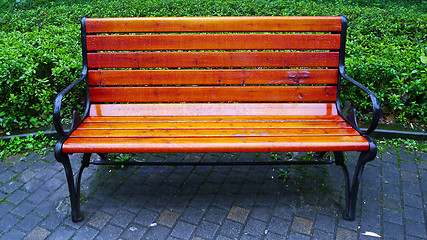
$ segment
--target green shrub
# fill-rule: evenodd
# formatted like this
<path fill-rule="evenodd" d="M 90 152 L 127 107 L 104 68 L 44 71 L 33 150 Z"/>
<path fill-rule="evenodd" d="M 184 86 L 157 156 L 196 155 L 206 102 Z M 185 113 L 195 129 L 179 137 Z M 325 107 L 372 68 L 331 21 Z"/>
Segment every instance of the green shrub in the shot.
<path fill-rule="evenodd" d="M 93 0 L 51 1 L 46 0 L 24 1 L 0 0 L 0 33 L 2 37 L 0 41 L 0 128 L 7 130 L 18 127 L 33 127 L 38 125 L 51 123 L 52 103 L 57 93 L 80 76 L 81 66 L 80 31 L 79 21 L 83 16 L 94 17 L 189 16 L 274 15 L 347 15 L 349 22 L 346 65 L 348 74 L 371 89 L 378 95 L 385 116 L 394 116 L 399 122 L 416 121 L 423 124 L 427 123 L 427 79 L 426 75 L 427 59 L 426 54 L 427 18 L 425 1 L 339 0 L 306 0 L 302 1 L 256 0 L 197 0 L 193 1 L 175 0 L 149 0 L 145 1 Z M 370 113 L 369 100 L 354 88 L 348 88 L 344 99 L 352 102 L 361 109 L 363 113 Z M 64 112 L 69 112 L 73 106 L 82 106 L 84 92 L 75 91 L 67 100 L 69 103 Z"/>

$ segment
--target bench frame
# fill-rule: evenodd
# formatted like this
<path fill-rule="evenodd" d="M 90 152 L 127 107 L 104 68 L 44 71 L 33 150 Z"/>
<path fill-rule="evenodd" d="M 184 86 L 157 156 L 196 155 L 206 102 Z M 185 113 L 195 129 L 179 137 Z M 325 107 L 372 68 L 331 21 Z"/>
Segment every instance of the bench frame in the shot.
<path fill-rule="evenodd" d="M 340 116 L 347 122 L 369 142 L 369 150 L 361 152 L 351 181 L 349 172 L 345 164 L 344 152 L 340 151 L 333 152 L 336 161 L 289 161 L 285 162 L 281 161 L 251 162 L 146 162 L 142 163 L 138 162 L 119 162 L 121 163 L 107 161 L 108 155 L 98 153 L 101 157 L 101 161 L 90 161 L 91 153 L 84 153 L 81 166 L 75 181 L 73 172 L 68 154 L 62 151 L 62 146 L 71 134 L 83 121 L 88 116 L 91 103 L 89 96 L 88 69 L 88 64 L 86 38 L 86 18 L 81 19 L 81 36 L 83 53 L 83 68 L 81 77 L 62 91 L 58 95 L 54 103 L 53 115 L 54 125 L 58 133 L 62 137 L 56 145 L 54 151 L 57 161 L 63 164 L 68 184 L 70 194 L 72 221 L 77 222 L 83 219 L 80 209 L 80 192 L 81 178 L 83 170 L 91 164 L 98 165 L 189 165 L 193 166 L 208 165 L 291 165 L 298 164 L 302 165 L 321 164 L 330 164 L 334 163 L 342 168 L 344 176 L 345 186 L 345 209 L 343 214 L 343 218 L 349 220 L 354 220 L 356 215 L 356 210 L 358 191 L 363 170 L 367 162 L 371 161 L 376 157 L 377 151 L 376 142 L 367 135 L 374 131 L 378 124 L 380 112 L 378 100 L 374 93 L 347 75 L 345 70 L 344 59 L 347 25 L 347 19 L 342 15 L 342 28 L 341 33 L 341 46 L 339 52 L 339 64 L 336 105 Z M 353 84 L 369 95 L 373 106 L 373 117 L 369 127 L 366 131 L 362 131 L 357 124 L 356 113 L 355 109 L 351 110 L 347 117 L 343 112 L 340 106 L 340 100 L 341 84 L 342 78 Z M 83 118 L 74 110 L 71 129 L 67 131 L 64 130 L 61 123 L 61 106 L 64 96 L 73 88 L 82 82 L 86 82 L 86 106 Z"/>

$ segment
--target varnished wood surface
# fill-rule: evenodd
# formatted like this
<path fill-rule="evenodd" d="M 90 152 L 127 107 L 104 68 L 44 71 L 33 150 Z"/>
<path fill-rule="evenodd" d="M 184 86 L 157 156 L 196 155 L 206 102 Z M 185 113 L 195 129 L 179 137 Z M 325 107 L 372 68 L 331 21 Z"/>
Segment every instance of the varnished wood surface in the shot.
<path fill-rule="evenodd" d="M 309 49 L 328 50 L 340 48 L 340 34 L 175 34 L 164 34 L 160 35 L 92 35 L 87 36 L 87 47 L 88 51 L 113 51 L 146 50 L 264 50 L 268 49 L 279 50 L 300 50 Z"/>
<path fill-rule="evenodd" d="M 186 68 L 193 67 L 338 67 L 339 52 L 255 52 L 127 52 L 105 53 L 88 53 L 88 68 L 164 68 L 168 67 L 175 68 L 182 67 Z"/>
<path fill-rule="evenodd" d="M 341 31 L 341 24 L 342 20 L 340 16 L 326 17 L 304 17 L 296 16 L 284 17 L 280 16 L 272 17 L 267 16 L 263 17 L 252 17 L 206 17 L 202 18 L 194 17 L 179 17 L 125 18 L 90 18 L 86 19 L 86 31 L 89 33 L 101 33 L 105 32 L 110 33 L 133 32 L 235 32 L 262 32 L 267 31 L 290 32 L 296 32 L 300 31 L 309 32 L 313 31 L 318 32 L 332 32 Z"/>
<path fill-rule="evenodd" d="M 305 116 L 330 115 L 338 115 L 335 103 L 207 103 L 203 104 L 197 103 L 187 103 L 185 104 L 91 104 L 89 112 L 89 116 L 95 117 L 106 116 L 116 117 L 123 116 L 151 116 L 155 117 L 160 116 L 210 116 L 282 116 L 303 115 Z"/>
<path fill-rule="evenodd" d="M 310 101 L 335 101 L 337 88 L 333 86 L 241 86 L 226 86 L 222 87 L 90 87 L 90 100 L 95 103 L 98 102 L 221 102 L 225 101 L 246 102 L 252 102 L 256 101 L 265 102 L 276 102 L 293 101 L 297 102 Z"/>
<path fill-rule="evenodd" d="M 115 152 L 126 153 L 157 152 L 278 152 L 282 151 L 286 152 L 293 151 L 364 151 L 369 149 L 369 144 L 362 136 L 337 136 L 327 137 L 313 136 L 303 137 L 299 136 L 297 137 L 247 137 L 195 138 L 191 137 L 185 138 L 70 138 L 63 144 L 63 151 L 66 153 L 76 152 L 89 153 L 111 153 Z"/>
<path fill-rule="evenodd" d="M 199 69 L 195 70 L 89 70 L 89 85 L 101 85 L 105 86 L 112 85 L 201 85 L 243 85 L 266 84 L 270 85 L 275 84 L 337 84 L 338 74 L 338 69 L 226 69 L 206 70 Z"/>

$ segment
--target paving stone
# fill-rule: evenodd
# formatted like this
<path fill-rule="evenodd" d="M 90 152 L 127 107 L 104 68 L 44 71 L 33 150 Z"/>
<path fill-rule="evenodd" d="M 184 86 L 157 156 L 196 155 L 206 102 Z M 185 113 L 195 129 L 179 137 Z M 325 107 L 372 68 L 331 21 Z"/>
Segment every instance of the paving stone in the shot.
<path fill-rule="evenodd" d="M 23 184 L 23 183 L 15 181 L 11 181 L 2 186 L 0 183 L 0 192 L 7 193 L 5 194 L 10 194 L 17 190 L 22 188 Z"/>
<path fill-rule="evenodd" d="M 174 229 L 172 230 L 171 235 L 172 237 L 176 237 L 182 239 L 189 239 L 193 233 L 196 228 L 196 226 L 191 224 L 179 221 L 176 225 Z"/>
<path fill-rule="evenodd" d="M 418 177 L 416 172 L 403 171 L 403 169 L 400 174 L 401 176 L 401 180 L 404 181 L 410 182 L 413 183 L 418 183 Z"/>
<path fill-rule="evenodd" d="M 402 210 L 402 206 L 400 197 L 398 198 L 394 196 L 390 196 L 384 195 L 383 198 L 383 206 L 387 208 L 398 210 Z"/>
<path fill-rule="evenodd" d="M 202 238 L 203 239 L 213 239 L 218 230 L 220 226 L 221 225 L 219 225 L 205 221 L 202 221 L 197 227 L 195 231 L 195 235 Z"/>
<path fill-rule="evenodd" d="M 386 221 L 397 224 L 403 225 L 403 212 L 401 211 L 394 210 L 386 208 L 383 208 L 383 219 Z"/>
<path fill-rule="evenodd" d="M 18 223 L 16 225 L 27 232 L 31 231 L 34 228 L 42 221 L 42 218 L 31 213 L 29 214 L 28 214 Z"/>
<path fill-rule="evenodd" d="M 156 225 L 158 226 L 148 228 L 148 229 L 143 237 L 143 239 L 145 239 L 149 240 L 154 239 L 158 240 L 167 239 L 168 236 L 171 230 L 168 228 L 160 225 Z"/>
<path fill-rule="evenodd" d="M 111 215 L 107 214 L 103 212 L 98 211 L 94 213 L 88 221 L 87 224 L 90 226 L 96 228 L 94 229 L 99 229 L 99 230 L 103 228 L 111 218 Z"/>
<path fill-rule="evenodd" d="M 415 195 L 421 195 L 420 185 L 418 184 L 413 183 L 404 181 L 402 181 L 402 191 L 403 193 L 407 193 Z"/>
<path fill-rule="evenodd" d="M 179 218 L 180 214 L 175 212 L 171 211 L 165 209 L 161 214 L 157 220 L 156 222 L 158 223 L 166 226 L 172 228 L 178 218 Z"/>
<path fill-rule="evenodd" d="M 281 240 L 286 239 L 285 236 L 277 234 L 278 233 L 268 232 L 265 238 L 265 240 Z"/>
<path fill-rule="evenodd" d="M 14 216 L 9 213 L 10 214 L 7 214 L 0 219 L 0 231 L 6 232 L 14 226 L 19 220 L 18 218 Z"/>
<path fill-rule="evenodd" d="M 335 231 L 336 219 L 335 217 L 332 217 L 324 215 L 319 214 L 316 218 L 316 220 L 314 223 L 314 228 L 319 229 L 326 232 L 332 233 Z"/>
<path fill-rule="evenodd" d="M 26 192 L 19 189 L 18 189 L 8 196 L 7 201 L 13 203 L 14 205 L 18 205 L 20 203 L 26 198 L 30 195 Z M 1 196 L 0 198 L 1 200 Z"/>
<path fill-rule="evenodd" d="M 147 209 L 142 209 L 139 213 L 134 220 L 135 222 L 140 224 L 147 228 L 149 226 L 156 221 L 154 220 L 157 219 L 159 215 L 158 213 Z"/>
<path fill-rule="evenodd" d="M 423 208 L 422 203 L 422 201 L 421 196 L 413 195 L 414 194 L 403 193 L 403 201 L 404 205 L 413 207 L 418 208 Z"/>
<path fill-rule="evenodd" d="M 243 224 L 229 220 L 226 219 L 219 229 L 219 234 L 231 238 L 238 238 L 243 228 Z"/>
<path fill-rule="evenodd" d="M 247 209 L 237 206 L 233 205 L 233 206 L 230 211 L 228 215 L 227 214 L 227 219 L 235 220 L 236 221 L 241 223 L 245 223 L 248 216 L 251 210 Z"/>
<path fill-rule="evenodd" d="M 27 234 L 19 230 L 13 228 L 13 230 L 12 228 L 9 232 L 5 233 L 2 237 L 0 234 L 0 238 L 3 239 L 7 239 L 5 240 L 9 239 L 13 240 L 14 239 L 23 239 L 25 236 Z"/>
<path fill-rule="evenodd" d="M 381 218 L 379 214 L 368 211 L 362 211 L 361 216 L 361 224 L 371 226 L 371 227 L 380 228 L 380 226 Z"/>
<path fill-rule="evenodd" d="M 289 232 L 290 225 L 291 225 L 289 221 L 275 217 L 272 217 L 270 222 L 268 226 L 268 232 L 272 232 L 277 233 L 283 235 L 287 234 L 288 230 Z"/>
<path fill-rule="evenodd" d="M 118 239 L 118 238 L 123 231 L 123 229 L 115 226 L 111 225 L 108 224 L 100 230 L 99 235 L 95 238 L 100 240 L 109 239 Z"/>
<path fill-rule="evenodd" d="M 117 225 L 123 228 L 126 228 L 129 223 L 135 218 L 136 214 L 130 212 L 125 210 L 120 210 L 114 215 L 113 215 L 110 221 L 110 223 Z"/>
<path fill-rule="evenodd" d="M 75 234 L 75 230 L 69 228 L 64 226 L 59 226 L 55 231 L 50 234 L 48 239 L 51 240 L 62 240 L 71 238 L 71 236 Z"/>
<path fill-rule="evenodd" d="M 383 194 L 386 195 L 392 196 L 397 198 L 399 197 L 400 199 L 401 192 L 401 188 L 397 185 L 391 184 L 387 184 L 385 183 L 381 186 L 383 186 Z"/>
<path fill-rule="evenodd" d="M 43 228 L 38 226 L 39 227 L 34 228 L 24 239 L 25 240 L 43 240 L 47 238 L 51 233 L 51 232 Z"/>
<path fill-rule="evenodd" d="M 263 221 L 267 222 L 268 221 L 269 221 L 272 215 L 273 209 L 272 207 L 260 207 L 254 206 L 252 210 L 251 211 L 250 217 Z"/>
<path fill-rule="evenodd" d="M 291 232 L 289 235 L 288 240 L 310 240 L 310 237 L 296 232 Z"/>
<path fill-rule="evenodd" d="M 353 231 L 344 228 L 340 228 L 340 226 L 337 230 L 336 235 L 336 240 L 350 240 L 357 239 L 357 232 Z"/>
<path fill-rule="evenodd" d="M 426 239 L 426 227 L 424 223 L 422 223 L 414 222 L 410 220 L 406 220 L 404 224 L 405 224 L 406 234 Z"/>
<path fill-rule="evenodd" d="M 36 190 L 27 198 L 27 200 L 36 204 L 38 204 L 45 200 L 49 195 L 49 192 L 40 188 Z"/>
<path fill-rule="evenodd" d="M 182 214 L 180 219 L 187 222 L 195 224 L 198 224 L 205 212 L 199 209 L 188 207 L 183 214 Z"/>
<path fill-rule="evenodd" d="M 265 231 L 267 227 L 267 223 L 262 221 L 257 220 L 252 218 L 249 218 L 245 227 L 243 231 L 244 234 L 246 234 L 257 237 L 264 237 L 265 235 Z"/>
<path fill-rule="evenodd" d="M 149 229 L 138 224 L 132 223 L 122 232 L 121 237 L 121 238 L 126 239 L 141 239 L 141 238 L 145 233 L 145 232 Z"/>
<path fill-rule="evenodd" d="M 313 221 L 311 220 L 300 217 L 294 217 L 293 220 L 291 227 L 291 230 L 296 232 L 301 233 L 306 235 L 310 235 L 311 234 L 313 225 Z"/>
<path fill-rule="evenodd" d="M 72 239 L 73 240 L 90 240 L 95 239 L 95 238 L 99 232 L 99 231 L 89 227 L 85 226 L 84 226 L 78 230 Z"/>
<path fill-rule="evenodd" d="M 404 239 L 404 228 L 402 224 L 398 224 L 386 221 L 384 221 L 383 224 L 383 230 L 384 238 L 385 238 Z"/>
<path fill-rule="evenodd" d="M 316 240 L 327 240 L 334 239 L 334 233 L 329 232 L 325 232 L 321 230 L 315 229 L 313 231 L 313 238 L 311 239 Z"/>
<path fill-rule="evenodd" d="M 5 184 L 11 181 L 13 181 L 13 178 L 17 177 L 19 175 L 15 172 L 10 171 L 6 171 L 0 174 L 0 183 Z"/>
<path fill-rule="evenodd" d="M 423 209 L 416 208 L 408 206 L 404 206 L 404 217 L 407 219 L 411 220 L 415 222 L 424 223 L 425 221 L 425 217 Z"/>
<path fill-rule="evenodd" d="M 207 211 L 204 217 L 204 219 L 217 224 L 221 224 L 223 220 L 224 220 L 228 213 L 227 211 L 221 208 L 215 207 L 210 207 Z"/>
<path fill-rule="evenodd" d="M 194 197 L 190 203 L 190 206 L 203 210 L 206 210 L 210 205 L 214 198 L 213 196 L 209 196 L 201 195 L 199 194 Z"/>

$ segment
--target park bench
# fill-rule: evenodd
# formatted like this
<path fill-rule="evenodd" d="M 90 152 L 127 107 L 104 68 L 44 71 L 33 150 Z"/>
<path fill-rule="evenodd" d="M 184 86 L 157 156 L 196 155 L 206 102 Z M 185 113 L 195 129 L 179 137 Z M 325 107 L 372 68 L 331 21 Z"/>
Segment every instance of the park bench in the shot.
<path fill-rule="evenodd" d="M 334 152 L 334 160 L 302 162 L 294 161 L 236 162 L 131 162 L 119 164 L 164 165 L 246 164 L 301 164 L 334 163 L 342 167 L 345 181 L 345 219 L 353 220 L 355 216 L 359 182 L 365 164 L 375 158 L 377 151 L 375 142 L 368 136 L 377 126 L 379 115 L 379 104 L 373 93 L 346 75 L 344 66 L 347 19 L 343 16 L 327 17 L 184 17 L 144 18 L 82 18 L 82 33 L 83 70 L 81 78 L 69 86 L 58 95 L 54 107 L 54 122 L 57 132 L 63 137 L 55 146 L 55 158 L 64 165 L 69 188 L 73 222 L 84 219 L 80 211 L 80 183 L 83 169 L 90 164 L 115 164 L 107 159 L 108 153 L 210 152 Z M 357 124 L 355 110 L 344 113 L 340 104 L 341 80 L 360 88 L 373 102 L 373 120 L 366 131 L 362 131 Z M 83 116 L 73 112 L 73 126 L 65 133 L 61 124 L 61 103 L 67 92 L 81 82 L 86 84 L 86 108 Z M 360 155 L 351 181 L 344 159 L 344 151 L 359 151 Z M 68 154 L 83 153 L 82 165 L 75 181 Z M 90 160 L 91 153 L 101 154 L 101 160 Z"/>

